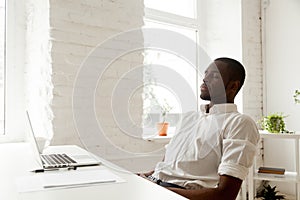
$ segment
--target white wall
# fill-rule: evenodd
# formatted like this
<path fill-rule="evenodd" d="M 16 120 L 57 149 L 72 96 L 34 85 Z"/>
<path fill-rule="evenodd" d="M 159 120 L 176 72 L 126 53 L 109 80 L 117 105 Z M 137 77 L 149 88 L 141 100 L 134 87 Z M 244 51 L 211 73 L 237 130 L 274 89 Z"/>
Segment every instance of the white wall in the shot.
<path fill-rule="evenodd" d="M 242 57 L 242 40 L 241 7 L 241 0 L 229 0 L 225 1 L 215 0 L 205 0 L 203 1 L 199 1 L 200 15 L 200 44 L 205 50 L 212 59 L 219 57 L 232 57 L 237 59 L 241 61 Z"/>
<path fill-rule="evenodd" d="M 28 0 L 26 3 L 26 21 L 27 25 L 26 30 L 26 49 L 25 54 L 26 59 L 25 72 L 25 78 L 26 88 L 25 92 L 26 96 L 26 109 L 29 113 L 32 121 L 34 130 L 36 135 L 45 137 L 51 139 L 53 135 L 52 124 L 52 111 L 50 105 L 51 105 L 53 84 L 51 78 L 52 72 L 50 52 L 51 52 L 51 43 L 49 33 L 49 6 L 48 1 Z M 28 123 L 26 118 L 26 124 L 28 128 Z"/>
<path fill-rule="evenodd" d="M 299 122 L 300 114 L 300 105 L 294 105 L 293 95 L 295 90 L 300 88 L 299 76 L 300 70 L 298 59 L 300 54 L 300 26 L 298 25 L 300 21 L 300 2 L 297 0 L 282 1 L 284 0 L 271 0 L 269 5 L 266 10 L 266 78 L 267 94 L 266 98 L 267 102 L 267 113 L 278 112 L 283 112 L 290 117 L 286 117 L 287 128 L 290 130 L 300 130 Z"/>
<path fill-rule="evenodd" d="M 263 76 L 262 53 L 261 26 L 261 0 L 242 0 L 242 51 L 242 61 L 246 69 L 246 77 L 245 84 L 243 90 L 243 112 L 249 115 L 256 121 L 260 119 L 262 115 L 263 105 Z"/>
<path fill-rule="evenodd" d="M 266 72 L 266 114 L 277 112 L 282 112 L 286 115 L 289 115 L 286 119 L 287 130 L 300 130 L 299 120 L 300 118 L 300 105 L 294 105 L 293 96 L 295 89 L 299 89 L 300 87 L 299 77 L 300 71 L 298 59 L 300 55 L 300 25 L 300 0 L 271 0 L 269 5 L 267 6 L 265 15 L 266 21 L 265 31 L 266 33 L 266 50 Z M 267 141 L 265 144 L 266 148 L 265 163 L 267 165 L 284 167 L 288 170 L 294 170 L 294 150 L 292 142 L 284 141 L 278 141 Z M 284 191 L 293 192 L 294 186 L 291 184 L 278 184 L 280 185 L 279 190 Z"/>

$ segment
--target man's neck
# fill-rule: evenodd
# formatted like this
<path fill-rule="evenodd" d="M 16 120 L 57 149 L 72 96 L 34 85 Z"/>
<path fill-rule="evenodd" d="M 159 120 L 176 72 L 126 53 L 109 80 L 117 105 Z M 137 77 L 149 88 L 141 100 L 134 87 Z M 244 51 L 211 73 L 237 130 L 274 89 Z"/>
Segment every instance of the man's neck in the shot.
<path fill-rule="evenodd" d="M 214 106 L 213 105 L 221 104 L 228 103 L 234 103 L 234 101 L 230 101 L 219 103 L 215 103 L 211 101 L 210 103 L 205 105 L 205 112 L 208 113 L 209 113 L 210 108 Z"/>
<path fill-rule="evenodd" d="M 206 104 L 205 107 L 205 113 L 209 113 L 209 109 L 210 109 L 212 105 L 210 104 Z"/>

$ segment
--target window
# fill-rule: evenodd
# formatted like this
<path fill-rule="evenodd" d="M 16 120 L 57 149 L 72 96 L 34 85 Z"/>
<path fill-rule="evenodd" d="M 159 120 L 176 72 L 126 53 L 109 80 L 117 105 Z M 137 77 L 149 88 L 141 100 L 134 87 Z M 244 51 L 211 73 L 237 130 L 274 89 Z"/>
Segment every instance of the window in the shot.
<path fill-rule="evenodd" d="M 179 74 L 183 79 L 183 83 L 186 83 L 192 90 L 195 96 L 197 96 L 197 82 L 196 73 L 197 71 L 194 66 L 175 52 L 169 52 L 158 49 L 146 49 L 145 52 L 145 59 L 144 63 L 147 67 L 145 69 L 146 71 L 145 76 L 146 82 L 151 83 L 152 92 L 159 104 L 168 103 L 171 107 L 170 113 L 182 113 L 183 111 L 179 102 L 180 100 L 176 93 L 172 92 L 172 88 L 167 88 L 170 86 L 164 83 L 172 81 L 165 80 L 172 77 L 165 76 L 169 73 L 167 72 L 174 72 L 174 75 Z M 189 38 L 196 43 L 197 36 L 197 32 L 195 30 L 185 27 L 175 26 L 171 24 L 163 24 L 157 23 L 153 21 L 147 20 L 145 23 L 146 27 L 167 29 L 181 34 Z M 196 105 L 190 107 L 191 110 L 195 110 L 197 109 Z M 166 67 L 165 73 L 161 73 L 162 67 Z M 192 52 L 196 54 L 196 45 L 195 48 Z M 160 112 L 158 110 L 154 112 Z M 145 103 L 147 104 L 147 100 Z"/>
<path fill-rule="evenodd" d="M 163 0 L 165 1 L 157 0 L 146 0 L 144 1 L 146 9 L 151 9 L 159 11 L 166 14 L 172 14 L 177 15 L 182 17 L 186 17 L 192 19 L 198 18 L 197 17 L 196 7 L 197 1 L 195 0 L 184 0 L 186 1 L 178 0 Z"/>
<path fill-rule="evenodd" d="M 145 0 L 145 28 L 156 28 L 165 29 L 185 36 L 195 43 L 195 48 L 190 52 L 195 54 L 195 61 L 192 61 L 196 66 L 194 66 L 175 52 L 164 51 L 163 49 L 145 49 L 145 59 L 144 82 L 146 83 L 144 89 L 144 117 L 143 121 L 144 125 L 144 135 L 154 131 L 147 128 L 155 127 L 155 122 L 159 121 L 161 107 L 167 106 L 171 108 L 167 116 L 167 120 L 169 121 L 171 126 L 176 126 L 177 121 L 180 113 L 198 109 L 198 105 L 202 103 L 199 98 L 199 76 L 197 67 L 198 42 L 199 34 L 198 28 L 197 1 L 193 0 L 182 1 L 178 0 L 167 0 L 163 1 L 155 0 Z M 196 98 L 196 102 L 187 107 L 183 108 L 181 104 L 181 100 L 175 92 L 164 83 L 169 82 L 164 79 L 171 79 L 168 75 L 168 71 L 178 75 L 182 78 L 183 82 L 187 84 Z M 165 68 L 165 73 L 161 73 L 162 68 Z M 146 37 L 144 43 L 148 42 Z"/>
<path fill-rule="evenodd" d="M 5 0 L 0 0 L 0 134 L 4 134 L 5 130 L 5 125 L 4 121 L 5 117 L 5 73 L 5 49 L 6 51 L 5 45 L 5 41 L 6 33 L 5 35 L 6 29 L 5 4 Z"/>
<path fill-rule="evenodd" d="M 11 141 L 18 141 L 24 139 L 24 134 L 25 104 L 24 83 L 25 43 L 25 2 L 16 0 L 0 0 L 0 67 L 0 129 L 0 142 Z"/>

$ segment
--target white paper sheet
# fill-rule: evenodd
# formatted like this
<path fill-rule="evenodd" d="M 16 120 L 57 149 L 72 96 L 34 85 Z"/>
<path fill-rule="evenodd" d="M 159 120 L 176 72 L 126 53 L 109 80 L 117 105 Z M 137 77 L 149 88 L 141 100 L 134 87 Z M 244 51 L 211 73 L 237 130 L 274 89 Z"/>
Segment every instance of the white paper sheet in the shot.
<path fill-rule="evenodd" d="M 92 169 L 94 170 L 78 170 L 66 171 L 48 172 L 31 175 L 20 177 L 16 180 L 19 193 L 20 192 L 24 192 L 37 191 L 49 188 L 60 188 L 73 187 L 88 186 L 96 184 L 106 183 L 110 183 L 125 182 L 125 181 L 108 170 L 102 169 L 96 169 L 98 170 Z"/>

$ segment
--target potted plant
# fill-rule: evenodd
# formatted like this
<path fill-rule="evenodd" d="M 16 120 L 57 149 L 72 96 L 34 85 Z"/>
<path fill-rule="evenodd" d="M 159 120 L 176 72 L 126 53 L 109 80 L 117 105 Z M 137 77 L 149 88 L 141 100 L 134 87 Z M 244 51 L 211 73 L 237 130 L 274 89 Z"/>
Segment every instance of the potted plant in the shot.
<path fill-rule="evenodd" d="M 167 136 L 167 132 L 168 130 L 169 124 L 166 120 L 167 113 L 172 109 L 172 105 L 171 107 L 165 98 L 162 104 L 160 104 L 161 117 L 159 118 L 161 118 L 160 122 L 157 123 L 157 128 L 159 137 L 160 136 Z"/>
<path fill-rule="evenodd" d="M 260 193 L 256 195 L 256 198 L 260 198 L 264 200 L 276 200 L 285 199 L 284 195 L 277 195 L 276 186 L 272 187 L 269 185 L 265 186 L 265 185 L 263 186 L 264 188 Z"/>
<path fill-rule="evenodd" d="M 156 127 L 158 131 L 158 135 L 162 136 L 166 136 L 169 125 L 169 124 L 166 120 L 167 115 L 173 107 L 170 105 L 166 99 L 163 99 L 154 92 L 154 87 L 155 85 L 156 84 L 152 83 L 147 85 L 144 88 L 143 98 L 144 102 L 143 107 L 143 125 L 152 124 L 152 120 L 151 115 L 152 114 L 160 113 L 159 118 L 159 122 L 156 123 Z"/>
<path fill-rule="evenodd" d="M 271 133 L 279 133 L 286 132 L 285 125 L 285 123 L 284 118 L 287 116 L 282 116 L 284 115 L 278 113 L 274 113 L 267 116 L 265 116 L 261 119 L 260 123 L 262 127 L 262 129 L 266 130 Z"/>

